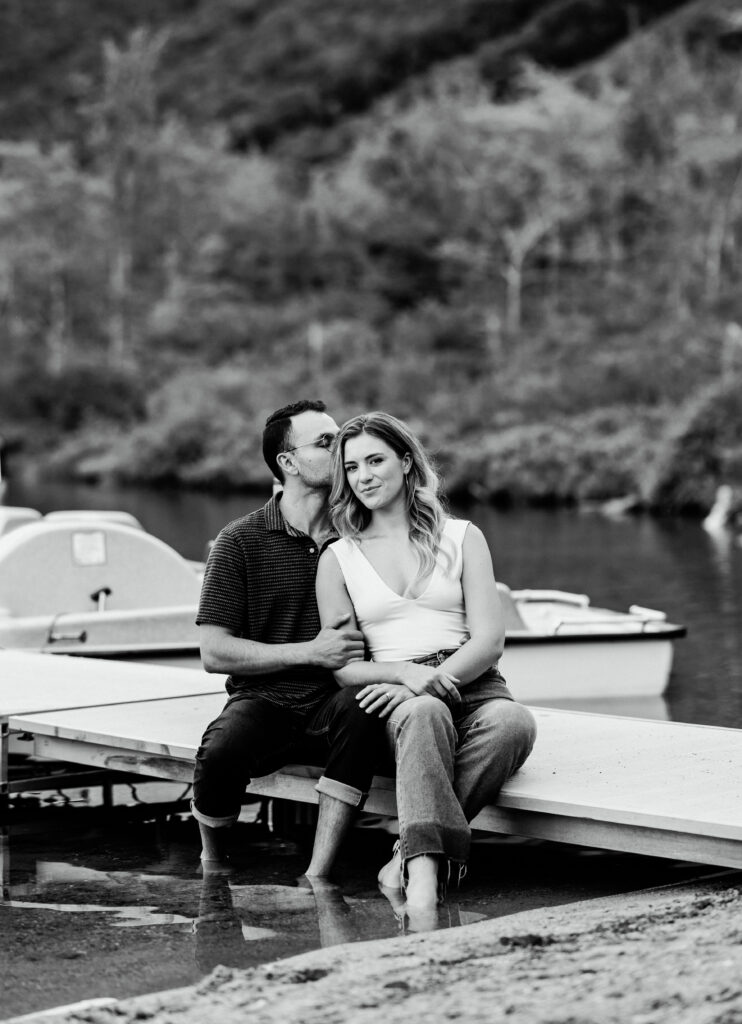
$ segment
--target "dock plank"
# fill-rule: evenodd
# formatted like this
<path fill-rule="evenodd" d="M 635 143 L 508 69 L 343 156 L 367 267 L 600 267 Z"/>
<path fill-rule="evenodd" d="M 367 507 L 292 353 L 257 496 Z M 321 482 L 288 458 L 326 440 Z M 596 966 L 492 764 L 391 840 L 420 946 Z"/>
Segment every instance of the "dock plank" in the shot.
<path fill-rule="evenodd" d="M 0 718 L 16 714 L 135 702 L 174 696 L 186 696 L 195 694 L 224 693 L 224 676 L 209 674 L 199 669 L 164 666 L 19 651 L 3 650 L 0 654 Z"/>

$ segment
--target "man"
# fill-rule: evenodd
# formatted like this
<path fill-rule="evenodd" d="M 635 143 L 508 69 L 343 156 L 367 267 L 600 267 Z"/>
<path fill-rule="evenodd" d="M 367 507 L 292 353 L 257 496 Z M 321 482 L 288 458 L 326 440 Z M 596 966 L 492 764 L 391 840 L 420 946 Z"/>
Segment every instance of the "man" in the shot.
<path fill-rule="evenodd" d="M 331 672 L 364 657 L 364 642 L 359 631 L 345 627 L 347 615 L 321 630 L 315 595 L 316 566 L 321 552 L 335 537 L 330 524 L 328 502 L 332 470 L 331 450 L 338 428 L 321 401 L 301 401 L 276 411 L 267 419 L 263 437 L 263 455 L 271 471 L 283 484 L 283 492 L 257 511 L 228 524 L 218 535 L 208 558 L 198 614 L 203 665 L 208 672 L 227 673 L 228 704 L 206 730 L 196 757 L 192 811 L 200 826 L 204 871 L 224 866 L 226 828 L 237 820 L 246 786 L 252 778 L 267 775 L 293 760 L 326 760 L 325 770 L 318 782 L 319 817 L 308 877 L 325 877 L 357 810 L 363 805 L 384 741 L 384 722 L 359 707 L 356 687 L 338 687 Z"/>

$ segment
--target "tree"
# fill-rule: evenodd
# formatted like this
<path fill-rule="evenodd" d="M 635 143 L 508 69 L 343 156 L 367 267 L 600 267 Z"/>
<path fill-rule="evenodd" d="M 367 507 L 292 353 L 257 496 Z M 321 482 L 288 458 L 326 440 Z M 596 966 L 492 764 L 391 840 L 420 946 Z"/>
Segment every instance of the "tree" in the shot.
<path fill-rule="evenodd" d="M 152 32 L 140 27 L 131 34 L 126 47 L 119 47 L 112 41 L 104 43 L 104 66 L 103 97 L 97 109 L 96 147 L 111 193 L 109 250 L 109 292 L 111 305 L 109 323 L 109 356 L 116 365 L 123 365 L 131 356 L 133 321 L 133 276 L 141 229 L 146 229 L 147 193 L 157 174 L 156 147 L 158 116 L 156 101 L 155 74 L 167 38 L 165 32 Z"/>
<path fill-rule="evenodd" d="M 90 258 L 103 248 L 106 204 L 101 182 L 77 170 L 68 148 L 60 146 L 45 154 L 32 145 L 4 144 L 2 152 L 3 177 L 0 181 L 0 256 L 4 273 L 4 319 L 7 344 L 25 351 L 25 358 L 35 360 L 48 374 L 58 374 L 86 347 L 85 342 L 95 343 L 98 312 L 95 298 L 101 286 L 99 261 Z"/>

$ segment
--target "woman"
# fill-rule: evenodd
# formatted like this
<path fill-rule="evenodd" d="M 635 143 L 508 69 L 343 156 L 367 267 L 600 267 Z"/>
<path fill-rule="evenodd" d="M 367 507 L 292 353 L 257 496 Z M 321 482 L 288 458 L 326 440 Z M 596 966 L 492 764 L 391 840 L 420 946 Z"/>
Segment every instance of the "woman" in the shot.
<path fill-rule="evenodd" d="M 535 736 L 535 722 L 529 710 L 514 701 L 496 667 L 503 650 L 504 630 L 490 553 L 482 532 L 471 523 L 446 517 L 438 495 L 439 481 L 423 448 L 404 423 L 386 413 L 374 412 L 347 421 L 337 437 L 331 502 L 333 521 L 341 539 L 329 547 L 318 562 L 317 597 L 323 625 L 347 613 L 362 631 L 371 660 L 352 662 L 334 674 L 341 685 L 362 685 L 357 698 L 368 713 L 384 716 L 395 753 L 400 837 L 392 859 L 378 875 L 382 886 L 405 888 L 408 906 L 433 906 L 454 862 L 462 870 L 469 852 L 471 820 L 529 755 Z"/>

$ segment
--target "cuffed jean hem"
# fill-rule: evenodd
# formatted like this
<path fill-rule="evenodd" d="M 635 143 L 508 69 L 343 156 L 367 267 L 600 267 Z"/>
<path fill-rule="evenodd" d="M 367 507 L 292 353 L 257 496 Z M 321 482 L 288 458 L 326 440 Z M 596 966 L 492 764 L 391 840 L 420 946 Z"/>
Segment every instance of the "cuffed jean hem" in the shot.
<path fill-rule="evenodd" d="M 418 822 L 406 825 L 400 851 L 404 861 L 424 854 L 443 857 L 459 864 L 466 863 L 470 849 L 470 833 L 453 830 L 443 827 L 437 822 Z"/>
<path fill-rule="evenodd" d="M 361 809 L 366 800 L 368 794 L 361 791 L 347 784 L 323 775 L 319 779 L 315 788 L 319 793 L 323 793 L 353 807 Z"/>
<path fill-rule="evenodd" d="M 240 813 L 224 817 L 214 817 L 206 815 L 197 810 L 192 800 L 190 807 L 193 818 L 201 824 L 214 828 L 227 827 L 233 825 L 238 819 Z"/>

